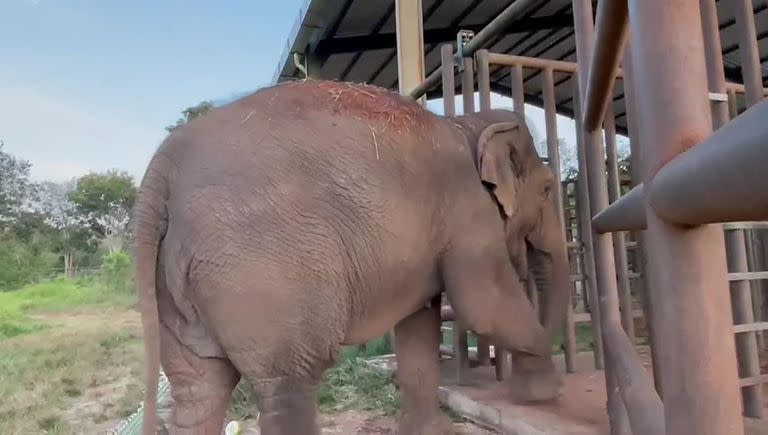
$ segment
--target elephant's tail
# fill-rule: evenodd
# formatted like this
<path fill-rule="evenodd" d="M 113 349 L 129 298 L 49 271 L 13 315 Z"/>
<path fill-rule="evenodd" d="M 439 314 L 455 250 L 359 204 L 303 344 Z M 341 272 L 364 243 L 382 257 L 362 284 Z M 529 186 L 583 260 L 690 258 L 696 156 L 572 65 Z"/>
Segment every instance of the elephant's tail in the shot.
<path fill-rule="evenodd" d="M 159 151 L 152 160 L 143 178 L 134 212 L 135 226 L 135 269 L 144 334 L 145 351 L 147 364 L 144 406 L 143 431 L 144 435 L 154 435 L 157 424 L 157 394 L 160 365 L 160 347 L 159 318 L 156 287 L 157 262 L 159 245 L 167 229 L 167 214 L 166 203 L 168 196 L 168 184 L 163 166 L 167 157 Z"/>

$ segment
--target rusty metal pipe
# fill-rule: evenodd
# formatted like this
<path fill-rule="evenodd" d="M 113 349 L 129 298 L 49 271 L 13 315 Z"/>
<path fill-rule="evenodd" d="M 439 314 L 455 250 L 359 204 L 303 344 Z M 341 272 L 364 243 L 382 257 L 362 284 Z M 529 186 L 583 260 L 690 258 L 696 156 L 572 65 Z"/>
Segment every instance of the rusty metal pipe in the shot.
<path fill-rule="evenodd" d="M 584 126 L 587 131 L 592 131 L 599 128 L 609 103 L 612 102 L 613 92 L 616 76 L 616 72 L 619 68 L 624 46 L 627 40 L 629 27 L 627 0 L 603 0 L 598 2 L 596 19 L 595 38 L 594 52 L 591 57 L 584 101 L 583 118 Z"/>
<path fill-rule="evenodd" d="M 652 277 L 651 291 L 659 340 L 657 346 L 662 378 L 662 394 L 664 399 L 666 430 L 670 434 L 691 433 L 707 435 L 744 433 L 729 295 L 722 290 L 728 285 L 722 227 L 715 225 L 688 227 L 669 223 L 656 214 L 662 210 L 653 199 L 659 190 L 665 200 L 671 197 L 665 193 L 680 188 L 669 181 L 681 179 L 663 174 L 681 175 L 680 162 L 691 161 L 692 153 L 699 154 L 703 144 L 690 148 L 711 134 L 711 115 L 707 98 L 707 83 L 701 22 L 698 0 L 629 0 L 632 43 L 633 76 L 636 93 L 636 108 L 643 137 L 643 178 L 651 199 L 646 206 L 647 225 L 648 275 Z M 697 158 L 697 177 L 717 171 L 710 160 Z M 697 202 L 688 197 L 683 203 L 693 209 Z M 720 197 L 732 206 L 736 201 L 731 198 Z M 727 125 L 714 135 L 729 130 Z"/>
<path fill-rule="evenodd" d="M 452 47 L 450 44 L 446 44 L 441 47 L 441 68 L 437 71 L 441 71 L 443 100 L 444 116 L 455 116 L 455 75 L 452 51 Z"/>
<path fill-rule="evenodd" d="M 768 218 L 768 189 L 762 188 L 768 168 L 768 100 L 749 109 L 717 131 L 704 141 L 666 164 L 656 175 L 649 194 L 650 203 L 659 216 L 670 222 L 687 225 L 754 220 L 764 220 Z"/>
<path fill-rule="evenodd" d="M 611 324 L 604 330 L 606 358 L 610 360 L 622 400 L 626 408 L 632 433 L 637 434 L 666 434 L 664 416 L 664 405 L 655 390 L 652 382 L 645 370 L 633 345 L 618 324 Z"/>
<path fill-rule="evenodd" d="M 616 272 L 621 312 L 621 322 L 630 340 L 634 345 L 635 339 L 634 321 L 632 313 L 632 302 L 629 275 L 626 240 L 626 235 L 622 232 L 617 232 L 613 234 L 614 261 L 616 265 Z M 620 186 L 614 112 L 610 109 L 605 115 L 603 123 L 604 127 L 607 163 L 608 195 L 610 202 L 614 202 L 620 197 Z"/>
<path fill-rule="evenodd" d="M 592 221 L 593 229 L 598 233 L 638 230 L 646 229 L 645 202 L 644 188 L 643 184 L 639 184 L 622 196 L 607 208 L 602 211 L 595 216 Z"/>
<path fill-rule="evenodd" d="M 612 323 L 620 324 L 616 269 L 613 254 L 613 239 L 611 234 L 600 234 L 593 232 L 590 225 L 586 225 L 592 236 L 592 243 L 598 293 L 597 303 L 600 308 L 600 318 L 604 348 L 606 327 Z M 581 127 L 583 147 L 579 151 L 580 169 L 585 166 L 587 171 L 590 211 L 590 218 L 609 205 L 605 169 L 604 144 L 599 130 L 589 131 Z M 595 41 L 591 0 L 572 0 L 573 8 L 576 51 L 579 67 L 578 77 L 580 101 L 584 101 L 587 88 L 586 68 L 591 64 L 591 57 Z M 617 390 L 615 368 L 607 359 L 605 365 L 606 388 L 608 393 L 608 411 L 612 434 L 625 434 L 629 429 L 626 411 Z"/>

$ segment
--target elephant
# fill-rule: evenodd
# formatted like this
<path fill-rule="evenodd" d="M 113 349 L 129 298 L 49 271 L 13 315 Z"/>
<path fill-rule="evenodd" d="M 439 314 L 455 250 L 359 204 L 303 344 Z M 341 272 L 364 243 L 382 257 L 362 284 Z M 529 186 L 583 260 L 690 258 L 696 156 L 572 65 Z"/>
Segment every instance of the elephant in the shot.
<path fill-rule="evenodd" d="M 268 86 L 196 119 L 175 130 L 161 143 L 145 171 L 135 209 L 135 263 L 147 361 L 144 434 L 152 433 L 156 419 L 155 391 L 160 364 L 172 385 L 173 402 L 172 434 L 221 433 L 229 396 L 242 376 L 251 382 L 258 396 L 261 434 L 319 434 L 314 392 L 325 370 L 334 364 L 342 346 L 361 344 L 393 331 L 402 403 L 400 434 L 437 434 L 451 431 L 438 403 L 441 295 L 446 294 L 458 320 L 471 330 L 511 351 L 517 363 L 511 390 L 536 401 L 558 396 L 562 380 L 552 364 L 552 339 L 563 326 L 570 286 L 566 247 L 553 193 L 554 175 L 539 158 L 523 117 L 511 111 L 498 109 L 451 117 L 438 116 L 407 97 L 370 85 L 307 79 Z M 542 313 L 537 313 L 524 291 L 529 266 L 542 292 Z"/>

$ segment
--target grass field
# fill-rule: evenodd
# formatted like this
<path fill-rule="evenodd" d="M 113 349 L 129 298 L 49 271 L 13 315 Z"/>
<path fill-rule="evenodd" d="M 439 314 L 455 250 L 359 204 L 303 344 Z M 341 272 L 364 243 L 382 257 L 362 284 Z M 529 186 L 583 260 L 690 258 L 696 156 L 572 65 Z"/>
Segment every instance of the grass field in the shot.
<path fill-rule="evenodd" d="M 61 433 L 85 432 L 93 433 L 110 428 L 112 424 L 133 411 L 139 401 L 143 352 L 139 315 L 131 309 L 134 302 L 132 295 L 112 291 L 97 282 L 56 281 L 30 286 L 17 291 L 0 293 L 0 398 L 0 434 Z"/>
<path fill-rule="evenodd" d="M 60 279 L 10 292 L 0 292 L 0 398 L 0 435 L 40 433 L 60 434 L 81 433 L 102 433 L 112 428 L 118 421 L 134 412 L 141 399 L 144 359 L 140 315 L 135 309 L 135 297 L 131 292 L 117 291 L 97 280 L 79 281 Z M 323 415 L 339 418 L 349 412 L 360 412 L 387 417 L 396 414 L 400 405 L 400 395 L 390 378 L 374 372 L 360 358 L 392 352 L 387 341 L 381 338 L 370 343 L 363 349 L 352 347 L 343 350 L 339 364 L 327 372 L 316 397 Z M 256 417 L 254 396 L 247 382 L 243 381 L 236 389 L 231 400 L 230 418 L 240 420 Z M 586 347 L 591 340 L 589 328 L 578 328 L 579 347 Z"/>
<path fill-rule="evenodd" d="M 140 401 L 144 362 L 140 316 L 134 309 L 135 296 L 112 290 L 106 285 L 97 281 L 60 280 L 29 286 L 16 291 L 0 293 L 0 398 L 0 435 L 40 433 L 60 434 L 81 433 L 101 433 L 112 428 L 118 421 L 134 412 Z M 394 415 L 399 407 L 399 394 L 390 379 L 370 370 L 358 358 L 391 352 L 386 340 L 375 340 L 367 345 L 364 351 L 354 348 L 344 349 L 340 363 L 326 373 L 325 380 L 318 391 L 318 402 L 322 411 L 331 414 L 350 410 L 371 411 L 381 415 Z M 254 397 L 246 381 L 239 385 L 232 397 L 230 413 L 231 418 L 242 419 L 255 414 Z"/>

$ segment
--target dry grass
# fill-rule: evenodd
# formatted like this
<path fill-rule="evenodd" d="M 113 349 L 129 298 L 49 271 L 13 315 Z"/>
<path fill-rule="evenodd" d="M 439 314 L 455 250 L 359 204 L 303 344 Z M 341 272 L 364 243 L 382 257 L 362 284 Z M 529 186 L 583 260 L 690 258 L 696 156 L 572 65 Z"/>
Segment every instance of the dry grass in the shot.
<path fill-rule="evenodd" d="M 24 333 L 0 341 L 0 418 L 0 434 L 54 433 L 58 434 L 81 433 L 104 433 L 120 419 L 134 411 L 141 398 L 140 387 L 142 378 L 143 352 L 139 314 L 121 303 L 111 305 L 101 300 L 94 305 L 85 300 L 75 306 L 68 304 L 44 312 L 32 309 L 19 321 L 37 326 Z"/>

